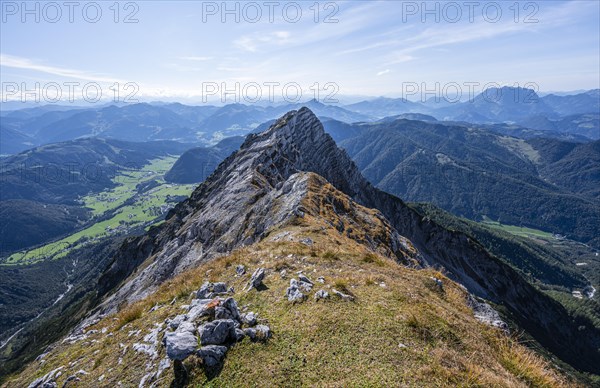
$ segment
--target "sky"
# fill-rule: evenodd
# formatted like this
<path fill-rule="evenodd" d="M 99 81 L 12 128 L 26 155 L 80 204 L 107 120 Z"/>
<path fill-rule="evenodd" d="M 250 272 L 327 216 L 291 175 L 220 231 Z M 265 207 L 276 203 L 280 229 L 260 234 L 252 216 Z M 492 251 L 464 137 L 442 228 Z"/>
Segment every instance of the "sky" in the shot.
<path fill-rule="evenodd" d="M 100 92 L 102 97 L 122 100 L 209 101 L 236 93 L 239 102 L 261 102 L 282 97 L 306 100 L 315 97 L 326 102 L 369 96 L 405 97 L 414 100 L 458 92 L 464 96 L 486 87 L 502 85 L 529 87 L 539 92 L 568 91 L 600 88 L 600 0 L 575 1 L 497 2 L 459 1 L 453 2 L 391 1 L 203 2 L 197 1 L 71 2 L 26 2 L 1 0 L 0 71 L 3 101 L 37 97 L 52 103 L 56 98 L 93 99 Z"/>

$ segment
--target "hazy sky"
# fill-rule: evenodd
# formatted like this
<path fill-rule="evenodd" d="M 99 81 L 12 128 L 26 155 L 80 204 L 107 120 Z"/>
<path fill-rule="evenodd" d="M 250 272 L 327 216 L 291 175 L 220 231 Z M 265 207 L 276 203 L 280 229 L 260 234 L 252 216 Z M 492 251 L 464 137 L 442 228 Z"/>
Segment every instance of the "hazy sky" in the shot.
<path fill-rule="evenodd" d="M 66 91 L 64 82 L 99 83 L 106 95 L 110 83 L 119 82 L 121 89 L 128 81 L 138 86 L 137 97 L 156 99 L 196 97 L 214 92 L 214 85 L 234 89 L 236 81 L 251 95 L 256 81 L 264 95 L 268 88 L 265 83 L 280 83 L 272 88 L 277 95 L 283 85 L 294 82 L 302 88 L 305 97 L 311 97 L 311 88 L 316 82 L 322 88 L 329 83 L 321 98 L 331 91 L 339 95 L 382 95 L 399 96 L 414 87 L 430 89 L 460 86 L 466 91 L 468 83 L 512 85 L 538 85 L 540 92 L 600 88 L 600 0 L 519 2 L 515 8 L 514 2 L 429 2 L 424 10 L 422 2 L 383 1 L 261 2 L 228 2 L 225 6 L 232 12 L 225 13 L 223 2 L 169 1 L 118 2 L 74 2 L 70 8 L 63 3 L 29 2 L 25 11 L 21 2 L 2 1 L 1 42 L 1 74 L 4 93 L 15 84 L 33 89 L 36 83 L 57 83 Z"/>

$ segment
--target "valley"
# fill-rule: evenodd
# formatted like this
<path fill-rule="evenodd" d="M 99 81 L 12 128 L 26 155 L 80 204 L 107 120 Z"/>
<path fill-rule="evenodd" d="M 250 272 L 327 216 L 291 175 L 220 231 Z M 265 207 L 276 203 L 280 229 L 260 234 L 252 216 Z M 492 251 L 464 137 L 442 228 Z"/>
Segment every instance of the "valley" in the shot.
<path fill-rule="evenodd" d="M 268 267 L 266 294 L 239 297 L 256 306 L 274 331 L 273 348 L 266 344 L 268 357 L 279 357 L 286 336 L 297 331 L 289 317 L 279 321 L 282 311 L 294 312 L 296 308 L 279 299 L 287 277 L 302 270 L 314 277 L 324 276 L 327 289 L 347 295 L 324 303 L 341 315 L 348 300 L 356 298 L 352 311 L 383 302 L 391 312 L 402 308 L 402 300 L 382 300 L 379 291 L 405 287 L 398 276 L 422 276 L 426 292 L 405 290 L 401 294 L 416 292 L 429 303 L 420 310 L 413 305 L 401 314 L 408 332 L 401 330 L 394 335 L 414 338 L 401 344 L 417 351 L 405 366 L 425 371 L 418 353 L 432 347 L 443 354 L 453 354 L 454 338 L 461 325 L 448 316 L 444 322 L 432 319 L 433 304 L 444 303 L 442 316 L 450 311 L 472 311 L 463 304 L 466 296 L 454 297 L 454 282 L 461 283 L 472 297 L 491 301 L 512 330 L 525 330 L 533 348 L 559 356 L 555 362 L 578 379 L 594 379 L 596 354 L 592 348 L 600 339 L 596 299 L 573 298 L 571 291 L 583 292 L 591 281 L 581 272 L 585 266 L 576 266 L 571 252 L 575 243 L 530 228 L 525 229 L 487 221 L 480 223 L 456 217 L 430 204 L 408 204 L 371 186 L 348 157 L 323 130 L 323 126 L 310 110 L 303 108 L 285 115 L 263 132 L 249 136 L 236 154 L 226 159 L 191 195 L 173 208 L 163 222 L 143 232 L 147 215 L 142 211 L 135 219 L 140 233 L 110 247 L 95 243 L 79 247 L 29 267 L 78 258 L 96 266 L 91 283 L 70 282 L 50 301 L 54 304 L 40 322 L 55 322 L 65 318 L 57 309 L 74 308 L 76 317 L 85 312 L 78 300 L 95 306 L 65 345 L 48 348 L 39 377 L 66 363 L 73 363 L 81 339 L 94 338 L 93 354 L 104 353 L 99 362 L 89 355 L 79 361 L 91 378 L 103 380 L 126 359 L 134 365 L 147 358 L 148 371 L 142 375 L 121 371 L 114 383 L 139 380 L 169 383 L 180 372 L 164 371 L 158 364 L 170 365 L 155 337 L 165 330 L 156 324 L 155 311 L 162 311 L 160 321 L 174 313 L 167 300 L 184 303 L 189 293 L 206 279 L 212 281 L 226 280 L 236 285 L 230 293 L 235 295 L 242 286 L 228 275 L 239 264 Z M 173 196 L 173 187 L 161 179 L 176 158 L 153 159 L 149 164 L 156 173 L 125 171 L 116 176 L 114 188 L 81 199 L 98 215 L 109 213 L 116 217 L 129 216 L 141 200 L 151 209 L 157 192 Z M 516 372 L 514 362 L 500 358 L 497 371 L 485 376 L 475 371 L 474 381 L 503 381 L 512 373 L 523 381 L 538 381 L 550 365 L 538 361 L 520 366 L 528 369 Z M 152 350 L 125 352 L 115 358 L 103 336 L 95 337 L 96 329 L 120 338 L 123 326 L 136 341 L 127 347 Z M 23 340 L 38 330 L 30 323 L 10 341 L 17 347 L 4 347 L 5 357 L 33 346 Z M 465 379 L 451 366 L 442 366 L 446 371 L 440 385 Z M 194 358 L 186 367 L 193 382 L 216 378 L 198 373 Z M 335 369 L 325 368 L 309 379 L 335 378 Z M 516 353 L 504 353 L 506 357 L 524 357 L 526 350 L 509 345 Z M 223 383 L 238 381 L 226 369 L 221 376 Z M 300 303 L 314 315 L 328 310 L 313 310 L 312 302 Z M 154 325 L 156 332 L 144 335 L 132 333 Z M 391 348 L 380 355 L 384 359 L 397 359 Z M 335 360 L 328 348 L 320 349 L 325 358 Z M 507 343 L 494 341 L 487 344 L 496 350 Z M 395 332 L 393 328 L 378 328 L 372 333 Z M 375 381 L 385 381 L 386 376 L 374 374 Z M 78 287 L 87 297 L 76 298 Z M 425 364 L 442 362 L 436 356 Z M 352 369 L 366 364 L 361 358 Z M 431 272 L 437 265 L 444 268 L 441 272 Z M 592 272 L 598 261 L 589 261 Z M 293 376 L 305 373 L 302 366 Z"/>
<path fill-rule="evenodd" d="M 15 253 L 2 260 L 1 265 L 15 265 L 30 264 L 42 260 L 56 259 L 64 256 L 69 252 L 109 236 L 130 234 L 137 229 L 143 230 L 160 221 L 173 206 L 192 192 L 196 185 L 190 184 L 184 185 L 164 182 L 164 175 L 178 159 L 174 156 L 153 160 L 139 170 L 126 170 L 122 171 L 112 179 L 115 187 L 111 189 L 77 199 L 81 206 L 91 209 L 93 216 L 86 227 L 77 232 L 53 242 L 25 251 Z"/>
<path fill-rule="evenodd" d="M 141 2 L 0 2 L 0 388 L 382 387 L 465 388 L 600 388 L 600 1 L 576 0 L 489 2 L 378 1 L 284 2 L 145 1 Z"/>

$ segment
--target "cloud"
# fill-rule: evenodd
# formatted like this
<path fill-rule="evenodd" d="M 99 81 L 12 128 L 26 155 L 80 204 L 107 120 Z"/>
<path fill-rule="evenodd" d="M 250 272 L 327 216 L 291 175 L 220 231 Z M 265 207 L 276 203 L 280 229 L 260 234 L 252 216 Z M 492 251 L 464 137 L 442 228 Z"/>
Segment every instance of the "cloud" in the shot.
<path fill-rule="evenodd" d="M 125 83 L 126 81 L 104 75 L 94 74 L 89 72 L 78 70 L 52 66 L 35 63 L 29 59 L 0 53 L 0 66 L 40 72 L 63 77 L 90 81 L 111 83 L 118 82 Z"/>
<path fill-rule="evenodd" d="M 336 55 L 354 54 L 366 51 L 377 51 L 386 50 L 393 57 L 382 65 L 387 66 L 415 59 L 408 54 L 427 49 L 445 50 L 454 45 L 475 41 L 488 40 L 501 36 L 519 33 L 536 33 L 542 29 L 555 28 L 559 26 L 575 23 L 582 14 L 596 10 L 589 2 L 567 2 L 556 6 L 544 6 L 535 16 L 544 23 L 515 23 L 511 17 L 504 17 L 500 23 L 491 23 L 478 18 L 476 22 L 461 25 L 440 23 L 417 32 L 413 31 L 407 38 L 407 30 L 415 26 L 405 26 L 382 33 L 378 31 L 376 35 L 365 35 L 362 40 L 368 43 L 337 52 Z"/>
<path fill-rule="evenodd" d="M 390 73 L 390 69 L 385 69 L 387 70 L 379 71 L 376 75 L 376 76 L 380 76 Z"/>
<path fill-rule="evenodd" d="M 254 52 L 258 51 L 259 46 L 274 45 L 280 46 L 285 44 L 289 42 L 291 35 L 289 31 L 275 31 L 268 34 L 258 34 L 246 35 L 241 37 L 237 39 L 233 42 L 236 47 L 245 51 Z"/>

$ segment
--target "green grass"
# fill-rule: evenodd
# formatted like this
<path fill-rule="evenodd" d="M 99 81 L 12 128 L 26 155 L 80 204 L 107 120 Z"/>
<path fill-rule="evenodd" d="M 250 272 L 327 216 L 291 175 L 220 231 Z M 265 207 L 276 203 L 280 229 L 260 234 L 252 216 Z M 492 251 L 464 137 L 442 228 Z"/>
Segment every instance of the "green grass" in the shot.
<path fill-rule="evenodd" d="M 171 167 L 178 158 L 172 156 L 153 160 L 147 165 L 140 170 L 131 170 L 125 171 L 116 176 L 113 181 L 117 186 L 113 189 L 89 195 L 81 199 L 85 206 L 91 209 L 94 215 L 101 215 L 110 210 L 116 209 L 136 194 L 136 186 L 141 183 L 146 182 L 152 179 L 157 179 L 160 183 L 164 183 L 163 176 Z"/>
<path fill-rule="evenodd" d="M 480 222 L 487 226 L 502 230 L 517 236 L 532 238 L 554 239 L 553 233 L 546 232 L 536 229 L 526 227 L 522 227 L 511 225 L 502 224 L 498 222 L 492 220 L 484 216 L 484 221 Z"/>
<path fill-rule="evenodd" d="M 153 160 L 139 171 L 127 171 L 120 174 L 112 180 L 118 185 L 112 189 L 83 197 L 81 200 L 84 205 L 92 210 L 93 215 L 98 218 L 112 212 L 112 217 L 95 223 L 86 228 L 59 240 L 31 250 L 15 253 L 4 261 L 3 265 L 29 264 L 43 260 L 61 258 L 74 249 L 81 247 L 85 244 L 118 233 L 124 233 L 133 228 L 141 227 L 148 229 L 152 224 L 160 222 L 160 207 L 167 203 L 168 196 L 189 196 L 194 189 L 196 185 L 190 184 L 183 185 L 166 183 L 163 179 L 164 175 L 176 161 L 177 157 L 167 157 Z M 144 193 L 138 193 L 135 188 L 138 184 L 155 179 L 160 185 Z M 134 200 L 131 205 L 123 205 L 129 200 Z"/>

